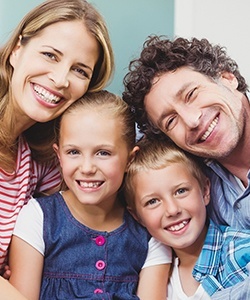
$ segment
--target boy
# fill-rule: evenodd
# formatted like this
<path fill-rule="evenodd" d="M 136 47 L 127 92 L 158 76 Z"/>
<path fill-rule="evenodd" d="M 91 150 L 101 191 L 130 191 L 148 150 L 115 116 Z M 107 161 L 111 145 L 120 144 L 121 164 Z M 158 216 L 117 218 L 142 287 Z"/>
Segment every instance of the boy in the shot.
<path fill-rule="evenodd" d="M 147 228 L 151 235 L 166 245 L 172 247 L 175 259 L 172 273 L 168 287 L 168 299 L 208 299 L 217 292 L 231 287 L 249 277 L 247 265 L 250 261 L 249 249 L 250 245 L 250 231 L 244 230 L 239 231 L 225 226 L 217 226 L 207 218 L 206 208 L 210 199 L 210 182 L 204 172 L 203 166 L 200 160 L 185 152 L 169 141 L 165 141 L 154 143 L 152 141 L 143 139 L 138 145 L 140 149 L 128 169 L 125 187 L 129 208 L 136 218 Z"/>

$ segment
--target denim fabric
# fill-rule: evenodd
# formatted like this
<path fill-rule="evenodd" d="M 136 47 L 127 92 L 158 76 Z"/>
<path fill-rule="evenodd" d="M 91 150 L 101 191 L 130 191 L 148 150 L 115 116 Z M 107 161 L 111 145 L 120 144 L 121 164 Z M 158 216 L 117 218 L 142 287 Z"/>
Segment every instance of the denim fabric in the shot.
<path fill-rule="evenodd" d="M 44 213 L 44 222 L 45 260 L 40 299 L 46 300 L 59 299 L 65 299 L 69 300 L 78 299 L 118 299 L 125 300 L 140 299 L 135 295 L 138 282 L 138 276 L 141 269 L 147 256 L 148 244 L 150 237 L 147 231 L 141 225 L 137 223 L 127 211 L 125 211 L 123 224 L 118 228 L 111 232 L 101 232 L 90 229 L 79 222 L 73 217 L 60 194 L 56 192 L 53 196 L 37 199 Z"/>

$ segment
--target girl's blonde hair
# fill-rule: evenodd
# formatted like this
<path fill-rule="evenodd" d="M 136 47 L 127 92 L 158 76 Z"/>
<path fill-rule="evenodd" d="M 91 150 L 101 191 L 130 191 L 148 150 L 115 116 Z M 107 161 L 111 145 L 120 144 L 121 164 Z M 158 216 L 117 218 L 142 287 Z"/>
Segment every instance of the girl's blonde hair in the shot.
<path fill-rule="evenodd" d="M 151 140 L 144 138 L 138 143 L 139 149 L 135 156 L 133 161 L 128 168 L 126 175 L 125 182 L 125 195 L 126 201 L 129 207 L 136 213 L 135 197 L 134 192 L 134 176 L 148 170 L 155 170 L 164 168 L 172 164 L 176 163 L 183 164 L 183 167 L 188 169 L 191 175 L 195 177 L 201 186 L 202 190 L 205 186 L 207 177 L 205 171 L 205 166 L 201 159 L 190 154 L 186 152 L 178 147 L 171 141 L 167 139 L 162 141 L 156 140 Z"/>
<path fill-rule="evenodd" d="M 58 143 L 60 138 L 60 123 L 64 116 L 78 110 L 87 108 L 88 109 L 94 110 L 98 109 L 102 114 L 108 114 L 112 118 L 117 118 L 117 122 L 120 122 L 122 125 L 122 130 L 121 134 L 125 141 L 127 145 L 129 151 L 132 150 L 135 145 L 135 140 L 136 136 L 135 127 L 134 117 L 130 110 L 128 106 L 119 96 L 105 90 L 92 93 L 89 92 L 75 102 L 64 112 L 59 121 L 55 133 L 56 143 Z"/>
<path fill-rule="evenodd" d="M 12 117 L 11 90 L 10 84 L 13 72 L 13 68 L 10 64 L 9 59 L 11 54 L 21 36 L 21 44 L 25 45 L 34 37 L 38 35 L 42 30 L 48 26 L 58 22 L 79 20 L 83 22 L 87 29 L 96 39 L 100 46 L 100 52 L 99 59 L 95 67 L 89 88 L 90 91 L 97 91 L 102 89 L 109 81 L 112 77 L 114 68 L 114 58 L 109 35 L 106 25 L 102 17 L 96 9 L 85 0 L 48 0 L 37 6 L 26 15 L 19 24 L 8 41 L 0 51 L 0 149 L 0 166 L 13 166 L 13 159 L 16 148 L 10 138 L 11 137 L 12 129 L 15 125 Z M 52 154 L 51 140 L 53 132 L 53 126 L 54 120 L 43 124 L 38 123 L 24 133 L 32 150 L 33 158 L 39 161 L 48 161 Z M 4 153 L 12 153 L 11 155 L 3 154 Z"/>

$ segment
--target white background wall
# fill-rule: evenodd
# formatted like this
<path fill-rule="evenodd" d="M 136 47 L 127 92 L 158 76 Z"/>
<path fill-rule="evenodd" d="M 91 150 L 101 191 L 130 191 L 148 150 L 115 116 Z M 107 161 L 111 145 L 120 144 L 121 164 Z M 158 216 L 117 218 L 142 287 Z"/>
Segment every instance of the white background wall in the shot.
<path fill-rule="evenodd" d="M 229 55 L 238 63 L 241 73 L 246 79 L 250 86 L 250 0 L 175 0 L 174 32 L 175 36 L 192 37 L 202 38 L 204 37 L 209 39 L 213 43 L 219 44 L 226 47 Z"/>

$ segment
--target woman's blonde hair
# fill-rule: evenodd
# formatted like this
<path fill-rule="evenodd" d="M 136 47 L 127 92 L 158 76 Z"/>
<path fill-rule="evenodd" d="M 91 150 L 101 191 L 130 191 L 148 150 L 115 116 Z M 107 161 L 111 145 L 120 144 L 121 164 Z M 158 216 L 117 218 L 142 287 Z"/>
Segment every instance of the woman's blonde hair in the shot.
<path fill-rule="evenodd" d="M 48 0 L 39 5 L 32 10 L 23 18 L 10 38 L 0 51 L 0 144 L 0 165 L 13 165 L 13 159 L 3 154 L 3 152 L 16 152 L 15 147 L 10 139 L 13 126 L 15 126 L 12 116 L 11 97 L 11 89 L 10 84 L 13 72 L 13 69 L 9 61 L 10 56 L 21 36 L 21 44 L 25 45 L 34 37 L 38 35 L 44 28 L 55 23 L 63 21 L 68 21 L 81 20 L 84 24 L 89 32 L 96 38 L 100 46 L 100 53 L 89 87 L 89 91 L 97 91 L 103 89 L 112 77 L 114 69 L 114 58 L 109 35 L 106 25 L 103 18 L 95 8 L 85 0 Z M 38 123 L 24 133 L 31 147 L 34 159 L 44 161 L 49 159 L 53 153 L 50 141 L 54 122 L 52 121 L 45 123 Z"/>

